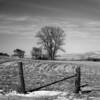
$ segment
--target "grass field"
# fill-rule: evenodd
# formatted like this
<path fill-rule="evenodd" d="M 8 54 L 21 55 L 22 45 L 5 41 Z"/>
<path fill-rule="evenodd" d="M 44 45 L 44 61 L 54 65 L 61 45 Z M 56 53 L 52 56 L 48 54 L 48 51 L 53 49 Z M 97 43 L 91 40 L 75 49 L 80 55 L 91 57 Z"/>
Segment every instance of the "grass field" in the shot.
<path fill-rule="evenodd" d="M 69 74 L 73 74 L 74 71 L 72 71 L 71 65 L 55 63 L 47 62 L 49 63 L 40 62 L 42 61 L 38 62 L 39 61 L 35 62 L 34 61 L 32 62 L 25 62 L 23 66 L 24 70 L 24 74 L 26 86 L 26 90 L 30 90 L 30 89 L 38 87 L 44 84 L 46 84 L 62 78 L 69 75 Z M 3 88 L 3 89 L 8 91 L 11 88 L 16 90 L 16 87 L 18 90 L 19 84 L 19 77 L 18 72 L 19 74 L 18 66 L 16 62 L 6 62 L 8 63 L 1 64 L 0 69 L 0 75 L 1 73 L 0 78 L 1 80 L 0 87 Z M 63 83 L 57 83 L 55 86 L 56 87 L 52 86 L 48 87 L 49 90 L 56 89 L 60 89 L 61 90 L 65 89 L 64 86 L 65 85 L 60 85 L 60 84 L 64 83 L 62 82 Z M 66 86 L 67 89 L 67 84 L 71 84 L 70 83 L 64 82 Z M 59 84 L 59 87 L 60 88 L 58 88 L 58 86 L 57 84 Z M 72 80 L 71 81 L 72 83 Z M 8 87 L 8 90 L 7 89 Z"/>
<path fill-rule="evenodd" d="M 96 62 L 82 61 L 38 61 L 26 60 L 22 60 L 23 62 L 24 75 L 25 79 L 26 90 L 28 91 L 28 90 L 36 88 L 45 84 L 53 82 L 53 81 L 61 79 L 66 76 L 71 76 L 69 75 L 75 74 L 75 68 L 78 66 L 82 67 L 81 68 L 81 84 L 83 84 L 88 83 L 90 87 L 100 87 L 100 62 Z M 18 60 L 10 60 L 10 62 L 8 62 L 0 64 L 0 89 L 2 89 L 6 92 L 9 92 L 11 90 L 21 91 L 20 90 L 19 71 L 17 61 L 20 61 Z M 43 90 L 48 90 L 69 91 L 73 91 L 74 87 L 74 78 L 56 84 L 42 89 Z M 93 92 L 95 93 L 91 94 L 95 96 L 100 95 L 100 93 L 99 92 Z"/>

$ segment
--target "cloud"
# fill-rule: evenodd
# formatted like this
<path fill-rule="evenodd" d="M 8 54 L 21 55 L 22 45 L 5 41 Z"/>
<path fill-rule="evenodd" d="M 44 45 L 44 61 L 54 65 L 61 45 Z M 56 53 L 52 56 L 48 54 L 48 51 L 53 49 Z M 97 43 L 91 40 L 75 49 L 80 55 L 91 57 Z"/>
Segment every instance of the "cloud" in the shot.
<path fill-rule="evenodd" d="M 100 38 L 100 21 L 90 21 L 85 23 L 80 27 L 79 31 L 80 30 L 85 33 L 86 32 L 90 33 L 89 34 L 89 38 Z"/>
<path fill-rule="evenodd" d="M 25 17 L 10 17 L 6 18 L 6 20 L 13 21 L 26 21 L 28 18 L 28 16 L 23 16 Z"/>
<path fill-rule="evenodd" d="M 2 22 L 0 22 L 0 34 L 14 34 L 21 35 L 25 34 L 26 36 L 26 34 L 30 35 L 30 32 L 34 31 L 32 32 L 34 32 L 35 27 L 36 29 L 36 25 L 33 25 L 33 23 L 32 18 L 31 18 L 28 16 L 13 17 L 12 15 L 12 17 L 8 16 L 4 16 L 2 19 Z"/>
<path fill-rule="evenodd" d="M 55 17 L 50 17 L 34 16 L 35 17 L 29 16 L 12 16 L 4 15 L 0 15 L 0 20 L 3 20 L 0 23 L 0 34 L 15 34 L 20 36 L 24 38 L 29 38 L 35 36 L 35 35 L 41 28 L 42 27 L 46 25 L 60 26 L 65 32 L 66 33 L 68 38 L 72 38 L 70 37 L 77 38 L 88 39 L 92 38 L 90 39 L 100 38 L 100 23 L 99 21 L 95 21 L 91 20 L 87 21 L 88 20 L 84 21 L 84 20 L 80 22 L 79 21 L 75 21 L 75 19 L 70 19 Z"/>

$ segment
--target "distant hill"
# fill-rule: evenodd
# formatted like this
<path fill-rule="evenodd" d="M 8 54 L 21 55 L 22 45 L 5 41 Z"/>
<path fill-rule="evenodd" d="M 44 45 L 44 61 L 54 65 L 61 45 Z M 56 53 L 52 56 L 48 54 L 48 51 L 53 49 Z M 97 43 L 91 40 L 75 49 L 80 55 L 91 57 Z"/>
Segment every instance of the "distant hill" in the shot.
<path fill-rule="evenodd" d="M 82 60 L 95 59 L 99 59 L 100 61 L 100 51 L 97 51 L 93 52 L 89 52 L 81 54 L 70 54 L 58 55 L 57 58 L 59 60 Z"/>
<path fill-rule="evenodd" d="M 94 57 L 100 58 L 100 51 L 95 51 L 97 52 L 88 52 L 84 54 L 85 56 Z"/>

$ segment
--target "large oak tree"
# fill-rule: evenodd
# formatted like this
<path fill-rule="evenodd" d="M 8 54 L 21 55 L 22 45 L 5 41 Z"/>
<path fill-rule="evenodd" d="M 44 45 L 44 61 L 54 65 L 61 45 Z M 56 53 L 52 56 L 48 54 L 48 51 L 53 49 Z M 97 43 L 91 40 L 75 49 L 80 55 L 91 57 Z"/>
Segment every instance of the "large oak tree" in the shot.
<path fill-rule="evenodd" d="M 42 28 L 41 29 L 37 34 L 37 35 L 35 36 L 39 38 L 39 42 L 38 43 L 42 45 L 47 52 L 49 59 L 54 60 L 56 55 L 59 49 L 60 50 L 64 51 L 62 48 L 62 46 L 64 43 L 65 34 L 63 30 L 59 27 L 51 26 L 46 26 Z"/>

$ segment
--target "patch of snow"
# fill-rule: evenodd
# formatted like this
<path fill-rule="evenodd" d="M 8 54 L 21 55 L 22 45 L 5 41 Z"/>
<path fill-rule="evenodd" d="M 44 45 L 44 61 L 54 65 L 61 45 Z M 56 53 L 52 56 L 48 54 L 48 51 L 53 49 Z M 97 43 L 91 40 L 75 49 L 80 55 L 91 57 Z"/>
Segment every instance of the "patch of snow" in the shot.
<path fill-rule="evenodd" d="M 35 97 L 48 96 L 56 96 L 62 94 L 64 92 L 56 91 L 37 91 L 26 94 L 20 94 L 15 91 L 11 91 L 13 92 L 6 94 L 6 96 L 16 96 L 14 95 L 18 96 L 31 97 Z"/>
<path fill-rule="evenodd" d="M 37 92 L 33 92 L 32 95 L 37 96 L 55 96 L 61 94 L 63 92 L 55 91 L 35 91 Z"/>
<path fill-rule="evenodd" d="M 87 96 L 80 98 L 81 97 L 77 98 L 74 93 L 69 94 L 69 92 L 53 91 L 39 91 L 31 92 L 27 94 L 20 94 L 15 91 L 13 91 L 5 95 L 9 97 L 10 96 L 14 96 L 27 97 L 34 97 L 32 98 L 37 97 L 35 98 L 42 97 L 49 97 L 47 96 L 51 97 L 49 96 L 53 97 L 51 96 L 56 96 L 58 97 L 53 100 L 92 100 L 90 99 L 95 100 L 100 100 L 100 98 L 92 97 L 87 98 Z"/>

